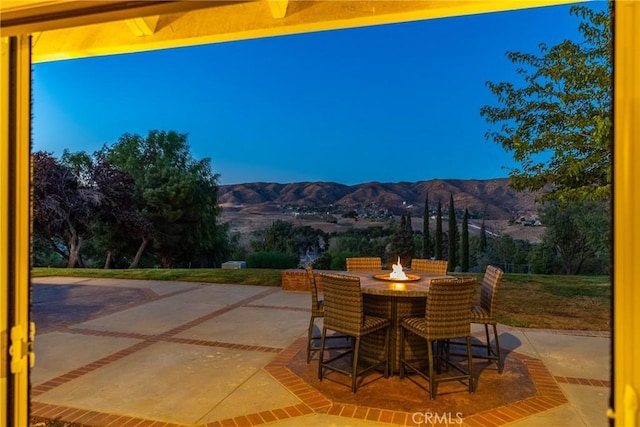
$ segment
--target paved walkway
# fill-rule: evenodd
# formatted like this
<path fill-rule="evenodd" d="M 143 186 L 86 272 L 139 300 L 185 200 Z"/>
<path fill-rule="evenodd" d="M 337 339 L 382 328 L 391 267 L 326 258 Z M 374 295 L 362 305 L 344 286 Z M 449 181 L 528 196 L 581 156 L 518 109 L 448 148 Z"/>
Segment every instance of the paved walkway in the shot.
<path fill-rule="evenodd" d="M 505 372 L 500 376 L 493 365 L 478 363 L 479 385 L 473 396 L 462 390 L 443 388 L 432 402 L 418 381 L 367 377 L 355 396 L 338 380 L 316 381 L 317 361 L 307 366 L 304 353 L 310 301 L 308 293 L 285 291 L 272 287 L 198 284 L 194 283 L 50 277 L 34 279 L 32 299 L 33 318 L 37 325 L 36 364 L 32 371 L 31 415 L 91 426 L 246 426 L 264 424 L 279 426 L 315 426 L 464 425 L 473 426 L 506 425 L 522 427 L 537 426 L 607 426 L 605 413 L 609 396 L 610 340 L 607 334 L 499 328 L 501 344 L 506 353 Z"/>

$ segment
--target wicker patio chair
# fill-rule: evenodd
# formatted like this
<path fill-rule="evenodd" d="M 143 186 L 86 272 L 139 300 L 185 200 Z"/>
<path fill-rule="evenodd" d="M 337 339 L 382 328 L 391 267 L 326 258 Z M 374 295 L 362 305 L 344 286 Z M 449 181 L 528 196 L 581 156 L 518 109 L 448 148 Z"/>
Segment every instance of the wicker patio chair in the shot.
<path fill-rule="evenodd" d="M 486 348 L 487 352 L 487 356 L 477 355 L 473 357 L 495 360 L 498 366 L 498 372 L 502 373 L 504 365 L 501 357 L 497 327 L 497 292 L 504 273 L 501 269 L 491 265 L 486 268 L 483 278 L 480 297 L 480 305 L 471 305 L 471 322 L 484 325 L 485 329 L 486 343 L 478 345 Z M 492 348 L 489 336 L 489 325 L 493 326 L 494 340 L 494 348 Z"/>
<path fill-rule="evenodd" d="M 411 266 L 411 272 L 414 273 L 419 272 L 432 273 L 446 275 L 448 270 L 448 261 L 444 260 L 418 259 L 412 259 Z"/>
<path fill-rule="evenodd" d="M 382 262 L 380 257 L 357 257 L 355 258 L 346 258 L 346 267 L 347 271 L 359 271 L 378 270 L 382 270 Z"/>
<path fill-rule="evenodd" d="M 349 376 L 351 380 L 351 389 L 354 394 L 357 390 L 357 377 L 371 370 L 383 365 L 385 379 L 389 374 L 389 357 L 390 320 L 364 314 L 360 282 L 358 277 L 336 274 L 322 274 L 322 281 L 324 297 L 324 315 L 318 371 L 318 378 L 322 382 L 325 370 L 331 370 Z M 358 370 L 358 360 L 361 337 L 385 329 L 385 337 L 382 358 L 364 369 Z M 324 360 L 326 336 L 328 329 L 352 337 L 352 347 Z M 351 368 L 349 369 L 334 363 L 347 355 L 351 355 Z"/>
<path fill-rule="evenodd" d="M 405 367 L 421 376 L 428 381 L 430 398 L 435 400 L 437 383 L 448 381 L 467 381 L 469 393 L 474 393 L 474 381 L 470 325 L 471 319 L 470 307 L 474 289 L 477 282 L 475 278 L 444 278 L 431 280 L 428 292 L 425 317 L 409 317 L 402 320 L 401 325 L 400 363 L 399 373 L 401 380 L 405 375 Z M 428 360 L 427 374 L 419 367 L 416 360 L 406 360 L 404 348 L 405 336 L 408 331 L 427 340 Z M 447 340 L 461 338 L 466 339 L 467 355 L 467 366 L 466 370 L 451 362 L 443 353 L 443 342 Z M 460 375 L 435 375 L 442 362 L 458 371 Z M 437 344 L 437 353 L 434 359 L 433 343 Z"/>
<path fill-rule="evenodd" d="M 313 335 L 316 318 L 324 318 L 324 302 L 318 296 L 318 288 L 312 266 L 308 265 L 306 268 L 309 288 L 310 290 L 312 303 L 311 306 L 311 313 L 307 341 L 307 363 L 310 363 L 313 353 L 320 350 L 320 346 L 314 344 L 315 342 L 321 339 L 321 335 Z M 347 338 L 343 335 L 332 335 L 326 339 L 340 339 L 344 340 Z M 337 347 L 330 347 L 333 348 L 351 348 L 344 345 Z"/>

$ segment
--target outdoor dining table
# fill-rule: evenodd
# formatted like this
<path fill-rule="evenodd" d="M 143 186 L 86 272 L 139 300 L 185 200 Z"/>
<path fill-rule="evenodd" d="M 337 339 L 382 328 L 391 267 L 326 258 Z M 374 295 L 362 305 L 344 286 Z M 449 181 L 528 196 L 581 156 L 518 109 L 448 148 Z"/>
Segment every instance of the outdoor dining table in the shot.
<path fill-rule="evenodd" d="M 390 345 L 389 354 L 391 372 L 395 373 L 399 371 L 400 341 L 401 322 L 404 317 L 425 316 L 426 298 L 431 280 L 435 278 L 446 278 L 452 276 L 430 273 L 409 273 L 420 278 L 414 281 L 398 281 L 375 278 L 389 275 L 389 271 L 375 270 L 377 271 L 350 271 L 341 273 L 343 274 L 360 277 L 361 289 L 365 314 L 387 318 L 391 321 Z M 379 359 L 384 347 L 384 332 L 381 331 L 362 338 L 360 348 L 360 359 L 364 361 L 374 361 Z M 425 340 L 412 334 L 407 334 L 405 341 L 405 355 L 407 359 L 416 359 L 427 360 L 427 345 Z"/>

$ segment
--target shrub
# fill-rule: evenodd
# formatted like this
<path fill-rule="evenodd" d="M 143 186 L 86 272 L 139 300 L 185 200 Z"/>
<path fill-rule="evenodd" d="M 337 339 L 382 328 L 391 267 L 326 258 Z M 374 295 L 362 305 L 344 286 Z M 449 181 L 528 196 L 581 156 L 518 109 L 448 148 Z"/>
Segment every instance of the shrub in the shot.
<path fill-rule="evenodd" d="M 341 251 L 332 256 L 331 263 L 331 270 L 342 270 L 342 271 L 346 270 L 346 258 L 355 257 L 361 256 L 355 252 L 345 251 Z"/>
<path fill-rule="evenodd" d="M 247 268 L 259 268 L 282 269 L 297 268 L 299 260 L 296 257 L 286 253 L 280 252 L 256 252 L 247 256 Z"/>
<path fill-rule="evenodd" d="M 313 268 L 318 269 L 322 269 L 327 270 L 331 269 L 332 256 L 329 252 L 325 252 L 313 262 Z"/>

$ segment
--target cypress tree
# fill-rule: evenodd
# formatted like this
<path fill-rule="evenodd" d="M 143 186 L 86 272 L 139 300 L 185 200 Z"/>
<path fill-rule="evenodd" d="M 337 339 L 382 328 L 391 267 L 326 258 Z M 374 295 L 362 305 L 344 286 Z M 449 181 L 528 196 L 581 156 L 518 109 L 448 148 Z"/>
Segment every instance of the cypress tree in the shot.
<path fill-rule="evenodd" d="M 403 260 L 403 265 L 410 266 L 412 258 L 414 257 L 415 251 L 415 246 L 413 238 L 413 233 L 412 222 L 410 213 L 408 213 L 406 218 L 404 230 L 403 235 L 404 245 Z"/>
<path fill-rule="evenodd" d="M 398 228 L 395 231 L 391 241 L 391 248 L 390 246 L 391 254 L 391 261 L 396 262 L 396 257 L 401 256 L 402 246 L 402 235 L 403 229 L 405 225 L 405 218 L 403 214 L 400 219 L 400 223 Z"/>
<path fill-rule="evenodd" d="M 400 221 L 400 225 L 393 237 L 391 248 L 391 257 L 394 264 L 399 256 L 403 266 L 407 266 L 409 265 L 414 254 L 415 248 L 413 240 L 413 232 L 411 224 L 411 219 L 409 215 L 406 217 L 402 214 Z"/>
<path fill-rule="evenodd" d="M 464 214 L 462 222 L 461 247 L 461 258 L 460 263 L 462 272 L 468 272 L 469 268 L 469 242 L 468 219 L 468 210 L 469 209 L 465 208 Z"/>
<path fill-rule="evenodd" d="M 449 210 L 448 247 L 448 256 L 449 270 L 453 272 L 458 264 L 457 255 L 457 242 L 458 238 L 457 225 L 455 214 L 455 209 L 453 200 L 453 196 L 451 193 L 450 197 Z"/>
<path fill-rule="evenodd" d="M 425 197 L 424 211 L 423 220 L 423 258 L 429 259 L 431 256 L 430 233 L 429 226 L 429 211 L 428 196 L 428 192 Z"/>
<path fill-rule="evenodd" d="M 437 209 L 436 225 L 435 248 L 435 257 L 438 261 L 443 259 L 442 249 L 443 243 L 442 216 L 442 205 L 439 199 Z"/>
<path fill-rule="evenodd" d="M 484 219 L 483 220 L 481 225 L 480 234 L 480 242 L 479 249 L 482 253 L 486 250 L 487 246 L 487 240 L 485 224 Z"/>

